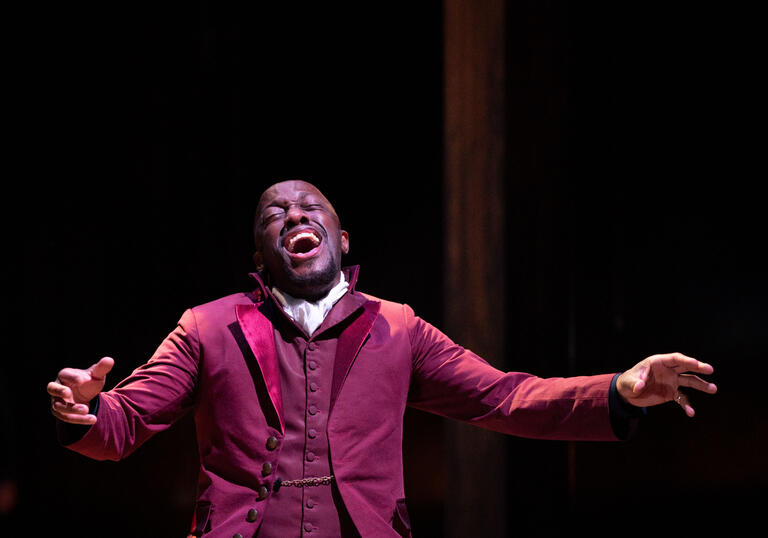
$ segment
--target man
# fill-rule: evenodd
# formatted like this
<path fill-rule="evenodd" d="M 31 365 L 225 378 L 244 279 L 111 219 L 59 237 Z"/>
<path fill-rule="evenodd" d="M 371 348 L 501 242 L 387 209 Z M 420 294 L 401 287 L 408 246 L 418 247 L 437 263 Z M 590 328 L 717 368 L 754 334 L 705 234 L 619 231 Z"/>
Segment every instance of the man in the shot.
<path fill-rule="evenodd" d="M 403 412 L 408 405 L 512 435 L 545 439 L 612 440 L 625 437 L 630 422 L 643 407 L 675 400 L 690 417 L 695 413 L 679 386 L 714 393 L 717 388 L 694 374 L 712 374 L 712 366 L 677 353 L 651 356 L 624 373 L 584 377 L 543 379 L 524 373 L 498 371 L 418 317 L 407 306 L 371 297 L 356 290 L 357 268 L 341 268 L 341 256 L 349 251 L 349 237 L 330 202 L 310 183 L 289 180 L 269 187 L 258 201 L 255 224 L 256 290 L 237 294 L 189 309 L 150 360 L 110 391 L 101 392 L 114 361 L 106 356 L 87 370 L 64 368 L 48 386 L 53 413 L 60 421 L 62 440 L 68 448 L 95 459 L 121 459 L 190 410 L 194 412 L 201 463 L 192 534 L 216 537 L 357 536 L 411 536 L 404 500 L 402 453 Z"/>

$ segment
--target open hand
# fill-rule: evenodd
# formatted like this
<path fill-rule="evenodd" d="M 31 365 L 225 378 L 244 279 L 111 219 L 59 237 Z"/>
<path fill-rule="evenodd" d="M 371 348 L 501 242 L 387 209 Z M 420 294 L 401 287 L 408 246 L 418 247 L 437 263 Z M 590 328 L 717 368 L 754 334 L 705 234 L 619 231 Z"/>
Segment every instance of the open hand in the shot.
<path fill-rule="evenodd" d="M 67 368 L 61 370 L 56 380 L 47 384 L 47 391 L 51 398 L 51 404 L 52 414 L 58 419 L 69 423 L 90 425 L 96 422 L 96 416 L 89 413 L 89 403 L 104 387 L 106 375 L 114 365 L 114 360 L 109 357 L 104 357 L 86 370 Z"/>
<path fill-rule="evenodd" d="M 689 417 L 693 417 L 695 413 L 686 394 L 680 391 L 681 386 L 711 394 L 717 391 L 717 386 L 704 380 L 694 374 L 702 374 L 707 375 L 713 373 L 713 366 L 679 353 L 670 353 L 650 356 L 620 375 L 617 381 L 617 389 L 620 395 L 630 404 L 641 407 L 657 405 L 674 400 L 680 405 Z"/>

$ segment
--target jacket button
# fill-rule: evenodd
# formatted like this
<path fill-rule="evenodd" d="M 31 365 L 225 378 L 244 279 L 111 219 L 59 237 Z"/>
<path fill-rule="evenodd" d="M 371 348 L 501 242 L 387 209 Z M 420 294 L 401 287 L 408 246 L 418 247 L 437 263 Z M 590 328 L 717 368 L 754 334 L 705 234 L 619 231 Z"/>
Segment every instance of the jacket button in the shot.
<path fill-rule="evenodd" d="M 266 486 L 260 486 L 258 490 L 258 498 L 259 500 L 263 500 L 267 498 L 269 490 Z"/>
<path fill-rule="evenodd" d="M 243 536 L 239 533 L 235 533 L 237 534 L 234 534 L 232 538 L 243 538 Z"/>
<path fill-rule="evenodd" d="M 247 521 L 250 522 L 255 522 L 258 518 L 259 514 L 257 510 L 253 509 L 250 509 L 247 514 Z"/>
<path fill-rule="evenodd" d="M 265 477 L 266 476 L 270 475 L 273 471 L 273 467 L 271 463 L 269 462 L 265 462 L 262 467 L 262 473 Z"/>
<path fill-rule="evenodd" d="M 272 436 L 271 436 L 267 439 L 266 444 L 266 448 L 271 451 L 276 449 L 278 445 L 278 441 L 276 437 Z"/>

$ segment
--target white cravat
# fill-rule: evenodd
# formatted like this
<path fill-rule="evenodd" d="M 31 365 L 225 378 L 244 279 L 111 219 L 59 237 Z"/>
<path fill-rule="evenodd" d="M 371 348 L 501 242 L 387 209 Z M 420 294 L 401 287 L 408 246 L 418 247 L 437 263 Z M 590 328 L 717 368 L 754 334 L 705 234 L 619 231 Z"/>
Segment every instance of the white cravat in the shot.
<path fill-rule="evenodd" d="M 273 295 L 277 298 L 286 314 L 303 328 L 310 337 L 320 325 L 333 306 L 346 292 L 349 286 L 342 271 L 339 281 L 329 292 L 326 296 L 315 302 L 311 302 L 304 299 L 293 297 L 275 287 L 272 288 Z"/>

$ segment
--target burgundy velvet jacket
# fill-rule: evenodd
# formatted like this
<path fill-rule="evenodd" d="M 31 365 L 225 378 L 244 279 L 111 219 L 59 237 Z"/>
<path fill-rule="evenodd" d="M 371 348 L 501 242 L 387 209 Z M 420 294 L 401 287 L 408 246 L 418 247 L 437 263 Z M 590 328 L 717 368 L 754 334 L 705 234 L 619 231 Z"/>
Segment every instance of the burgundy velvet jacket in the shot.
<path fill-rule="evenodd" d="M 409 306 L 382 300 L 354 291 L 358 268 L 349 269 L 350 290 L 343 300 L 351 313 L 338 324 L 333 334 L 338 340 L 333 372 L 328 432 L 332 468 L 342 500 L 362 537 L 409 536 L 409 527 L 405 510 L 402 456 L 403 416 L 407 405 L 500 432 L 530 438 L 572 440 L 616 440 L 609 416 L 609 391 L 612 375 L 543 379 L 525 373 L 501 372 L 418 317 Z M 213 537 L 254 536 L 263 518 L 269 516 L 269 502 L 279 471 L 284 421 L 273 322 L 276 307 L 267 288 L 257 276 L 258 288 L 252 293 L 235 294 L 187 310 L 150 360 L 112 390 L 99 394 L 97 423 L 68 448 L 92 458 L 118 460 L 128 455 L 155 433 L 168 427 L 188 411 L 194 411 L 200 459 L 195 525 L 197 532 Z M 264 477 L 264 463 L 269 461 L 275 471 Z"/>

